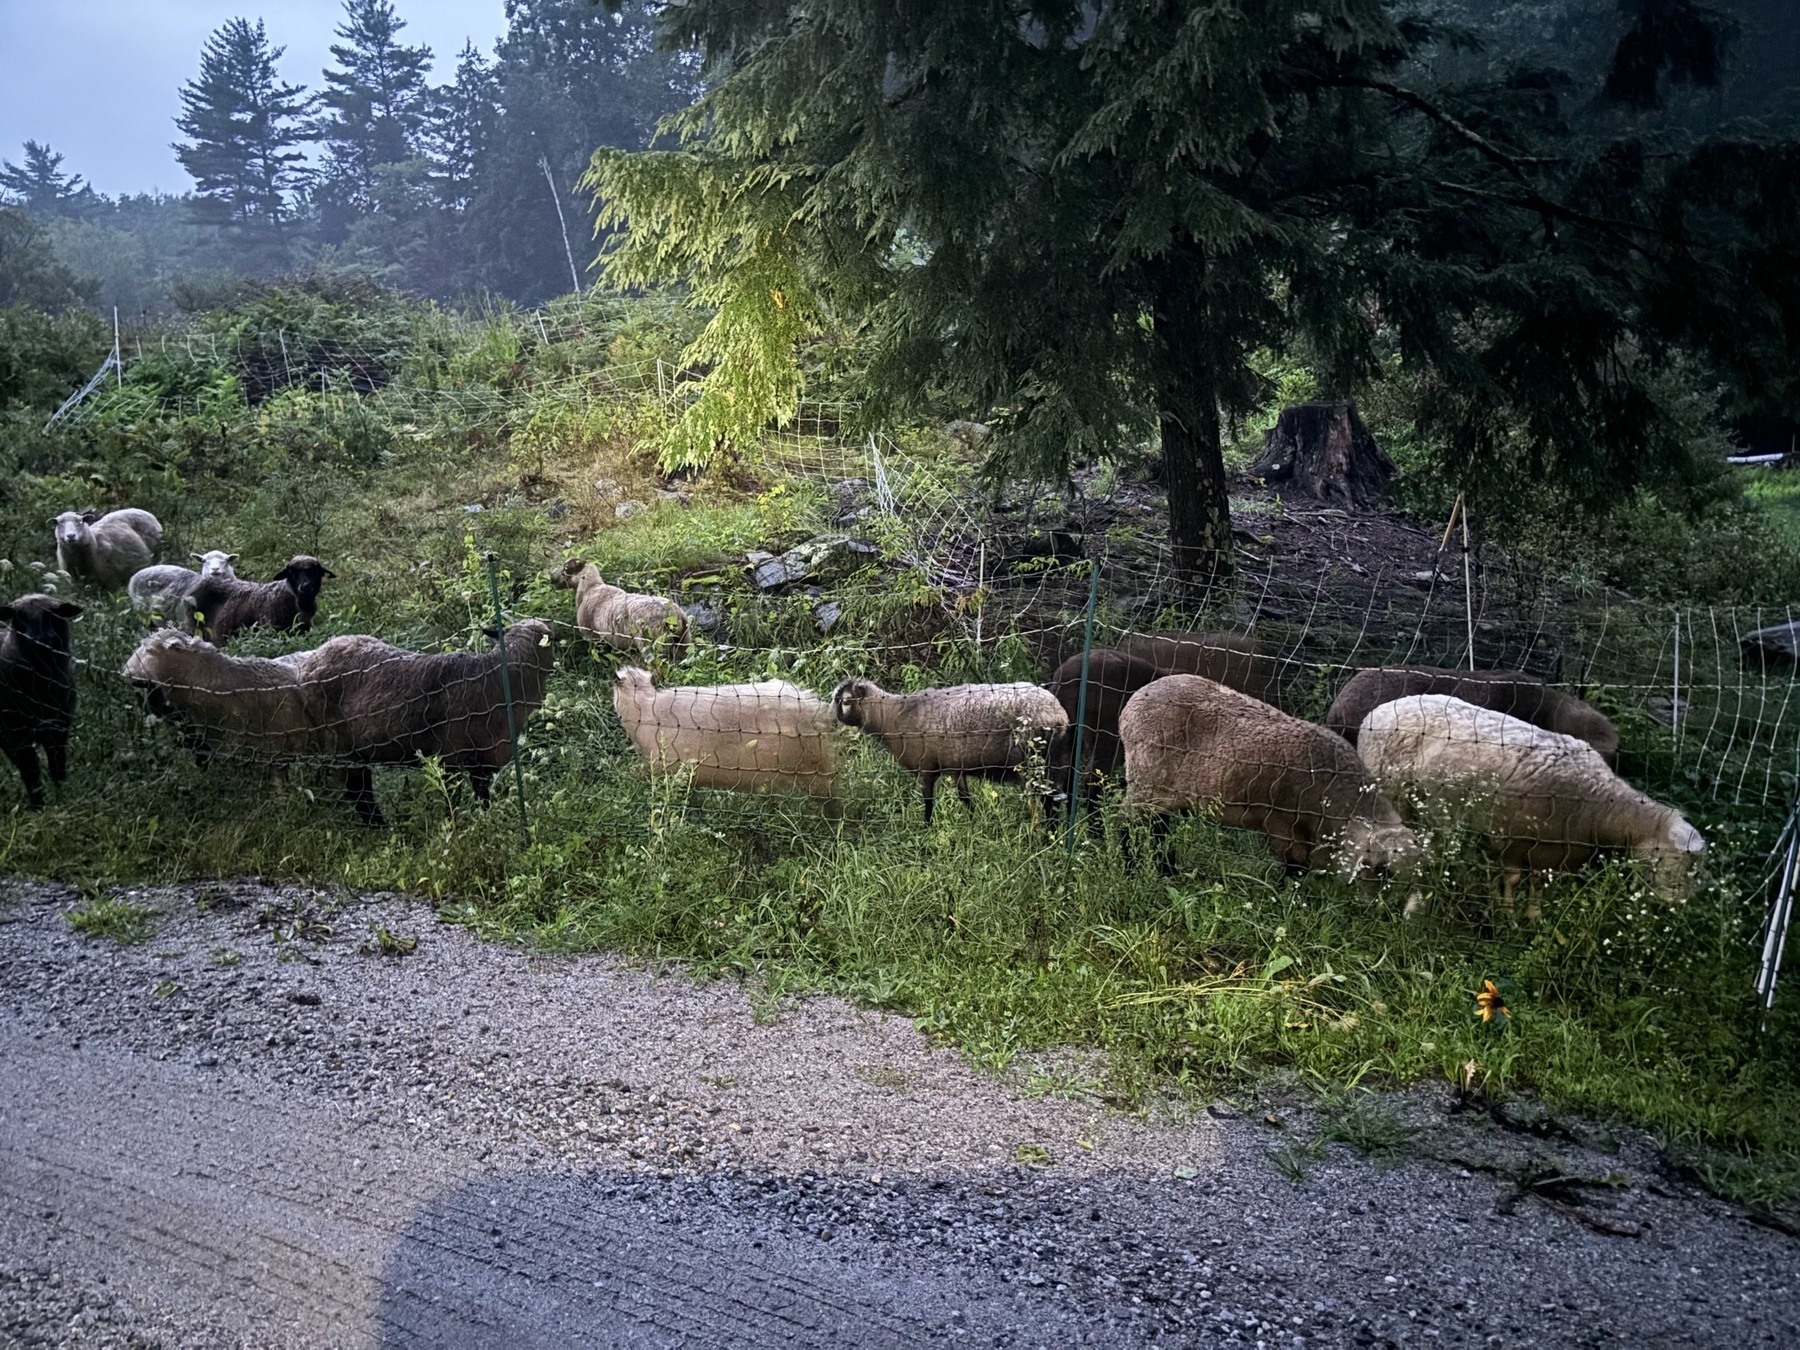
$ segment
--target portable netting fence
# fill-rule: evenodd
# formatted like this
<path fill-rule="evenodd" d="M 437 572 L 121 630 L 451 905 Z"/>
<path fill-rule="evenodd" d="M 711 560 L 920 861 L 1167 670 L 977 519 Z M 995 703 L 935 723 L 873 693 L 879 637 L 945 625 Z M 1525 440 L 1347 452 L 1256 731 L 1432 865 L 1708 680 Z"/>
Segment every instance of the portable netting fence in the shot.
<path fill-rule="evenodd" d="M 1140 805 L 1201 808 L 1266 835 L 1296 865 L 1348 847 L 1353 867 L 1397 864 L 1406 848 L 1399 819 L 1368 802 L 1366 757 L 1320 724 L 1357 671 L 1397 666 L 1519 671 L 1598 710 L 1618 730 L 1616 745 L 1589 735 L 1536 685 L 1405 688 L 1412 722 L 1387 728 L 1374 778 L 1400 797 L 1402 778 L 1519 845 L 1501 851 L 1512 870 L 1573 868 L 1597 845 L 1632 848 L 1660 866 L 1691 862 L 1692 840 L 1630 793 L 1678 808 L 1707 839 L 1709 864 L 1768 879 L 1780 928 L 1797 868 L 1769 856 L 1800 785 L 1800 692 L 1792 662 L 1751 635 L 1797 620 L 1793 609 L 1654 605 L 1533 571 L 1490 547 L 1465 560 L 1435 530 L 1252 489 L 1234 498 L 1237 579 L 1199 608 L 1171 570 L 1158 492 L 1107 470 L 1081 471 L 1067 490 L 1012 488 L 997 498 L 974 481 L 975 451 L 952 441 L 849 433 L 851 408 L 808 402 L 795 422 L 766 436 L 749 463 L 800 499 L 779 539 L 689 568 L 611 568 L 607 579 L 679 602 L 685 631 L 583 632 L 572 597 L 511 577 L 506 655 L 471 629 L 388 631 L 334 611 L 328 587 L 316 636 L 256 639 L 197 675 L 199 653 L 168 637 L 140 650 L 141 628 L 128 620 L 77 627 L 86 792 L 142 788 L 169 812 L 253 810 L 275 763 L 349 783 L 349 805 L 372 820 L 377 792 L 406 792 L 395 770 L 431 755 L 485 792 L 520 737 L 524 797 L 586 789 L 596 831 L 627 834 L 671 813 L 718 828 L 759 828 L 772 808 L 829 823 L 846 801 L 898 818 L 948 777 L 960 793 L 980 779 L 1020 780 L 1060 818 L 1075 795 L 1094 799 L 1137 758 Z M 311 343 L 299 374 L 286 336 L 161 338 L 162 356 L 238 367 L 354 405 L 371 394 L 419 425 L 474 418 L 520 447 L 614 413 L 622 395 L 678 412 L 687 385 L 666 362 L 623 359 L 572 315 L 520 318 L 562 364 L 518 383 L 459 375 L 455 357 L 423 363 L 415 336 L 386 349 Z M 1511 721 L 1449 719 L 1430 699 L 1448 693 L 1585 741 L 1616 769 L 1622 793 L 1602 812 L 1567 746 L 1518 743 Z M 1168 686 L 1122 722 L 1147 673 L 1209 676 L 1258 701 L 1197 709 L 1195 686 Z M 133 387 L 99 385 L 64 420 L 103 418 Z M 153 725 L 121 673 L 130 659 L 156 713 L 178 729 Z M 1490 758 L 1479 783 L 1427 760 L 1473 761 L 1477 744 Z M 906 698 L 919 691 L 972 683 L 983 692 Z M 689 506 L 662 500 L 645 509 L 674 519 Z M 534 560 L 547 576 L 561 556 Z"/>

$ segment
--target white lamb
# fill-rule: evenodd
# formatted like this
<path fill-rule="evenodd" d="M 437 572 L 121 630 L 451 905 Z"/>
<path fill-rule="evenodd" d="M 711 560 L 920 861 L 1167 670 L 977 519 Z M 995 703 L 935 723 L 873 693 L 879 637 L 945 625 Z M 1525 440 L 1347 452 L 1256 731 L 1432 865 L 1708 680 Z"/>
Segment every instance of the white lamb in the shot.
<path fill-rule="evenodd" d="M 784 681 L 657 689 L 648 670 L 628 666 L 617 671 L 613 704 L 630 741 L 647 762 L 652 775 L 667 775 L 691 764 L 694 785 L 751 791 L 774 789 L 825 797 L 833 794 L 836 763 L 833 722 L 829 707 L 811 692 Z"/>
<path fill-rule="evenodd" d="M 148 618 L 182 627 L 188 620 L 183 603 L 201 579 L 212 576 L 235 579 L 234 565 L 239 555 L 219 550 L 191 554 L 201 564 L 198 571 L 172 564 L 160 564 L 140 569 L 131 576 L 127 589 L 133 608 Z"/>
<path fill-rule="evenodd" d="M 102 515 L 95 511 L 61 513 L 55 520 L 55 541 L 59 568 L 78 580 L 105 589 L 123 589 L 133 574 L 150 564 L 163 532 L 160 522 L 149 512 L 135 508 L 125 508 Z"/>
<path fill-rule="evenodd" d="M 1589 743 L 1447 695 L 1416 695 L 1381 704 L 1364 717 L 1357 740 L 1358 753 L 1387 796 L 1399 803 L 1410 788 L 1444 800 L 1484 804 L 1486 830 L 1505 870 L 1503 900 L 1509 907 L 1519 874 L 1579 867 L 1601 849 L 1617 849 L 1656 865 L 1658 884 L 1667 891 L 1684 887 L 1691 863 L 1706 847 L 1703 837 L 1679 812 L 1648 797 L 1620 778 Z M 1423 902 L 1408 903 L 1409 914 Z"/>

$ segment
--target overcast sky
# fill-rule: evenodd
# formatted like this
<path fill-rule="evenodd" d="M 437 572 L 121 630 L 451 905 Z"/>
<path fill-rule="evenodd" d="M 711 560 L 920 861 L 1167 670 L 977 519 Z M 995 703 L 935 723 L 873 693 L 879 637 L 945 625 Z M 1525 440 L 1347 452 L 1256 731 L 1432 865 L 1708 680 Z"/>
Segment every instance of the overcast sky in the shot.
<path fill-rule="evenodd" d="M 193 186 L 168 147 L 180 136 L 174 125 L 180 85 L 197 75 L 200 49 L 208 34 L 232 17 L 263 18 L 271 45 L 287 47 L 280 64 L 285 79 L 316 91 L 343 11 L 337 0 L 0 0 L 0 158 L 19 163 L 26 138 L 48 143 L 66 157 L 62 169 L 83 175 L 98 191 L 111 195 L 151 191 L 184 192 Z M 489 55 L 504 26 L 502 0 L 397 0 L 396 10 L 407 23 L 401 40 L 430 46 L 434 54 L 433 83 L 449 79 L 465 40 L 472 39 Z"/>

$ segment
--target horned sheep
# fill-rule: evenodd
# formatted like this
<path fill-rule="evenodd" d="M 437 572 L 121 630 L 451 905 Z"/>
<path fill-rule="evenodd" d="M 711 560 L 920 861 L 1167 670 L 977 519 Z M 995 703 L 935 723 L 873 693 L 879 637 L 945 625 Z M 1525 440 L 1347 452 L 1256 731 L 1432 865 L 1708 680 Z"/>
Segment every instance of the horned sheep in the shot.
<path fill-rule="evenodd" d="M 690 764 L 695 785 L 749 791 L 772 789 L 828 797 L 835 791 L 836 751 L 831 710 L 814 694 L 785 681 L 656 688 L 649 671 L 629 665 L 617 671 L 613 703 L 627 736 L 654 775 L 669 775 Z"/>
<path fill-rule="evenodd" d="M 1579 867 L 1602 849 L 1617 849 L 1656 865 L 1659 885 L 1669 890 L 1684 885 L 1689 865 L 1705 848 L 1704 838 L 1679 812 L 1648 797 L 1615 774 L 1596 748 L 1583 739 L 1538 727 L 1521 718 L 1446 695 L 1416 695 L 1383 703 L 1365 715 L 1356 746 L 1365 766 L 1390 796 L 1402 801 L 1410 788 L 1465 803 L 1480 800 L 1486 809 L 1485 828 L 1505 869 L 1503 898 L 1509 904 L 1519 874 Z"/>
<path fill-rule="evenodd" d="M 58 567 L 76 580 L 104 589 L 124 589 L 132 575 L 150 564 L 164 532 L 160 523 L 150 512 L 135 508 L 123 508 L 103 515 L 96 511 L 63 512 L 55 518 L 55 539 Z"/>
<path fill-rule="evenodd" d="M 572 557 L 551 575 L 552 585 L 575 592 L 576 627 L 591 643 L 648 658 L 659 640 L 667 638 L 670 658 L 679 660 L 688 638 L 688 619 L 679 606 L 662 597 L 630 592 L 605 582 L 595 565 Z"/>
<path fill-rule="evenodd" d="M 839 684 L 831 697 L 832 714 L 839 723 L 869 732 L 905 768 L 918 777 L 923 799 L 925 825 L 931 824 L 938 781 L 950 776 L 965 807 L 970 804 L 969 779 L 1015 781 L 1032 754 L 1043 755 L 1053 737 L 1068 726 L 1068 716 L 1053 694 L 1033 684 L 1023 682 L 955 685 L 902 694 L 890 693 L 867 679 L 848 679 Z"/>
<path fill-rule="evenodd" d="M 1415 838 L 1350 747 L 1338 736 L 1218 682 L 1190 674 L 1161 677 L 1130 697 L 1119 719 L 1127 782 L 1125 805 L 1134 814 L 1156 813 L 1158 831 L 1166 829 L 1167 812 L 1214 811 L 1224 824 L 1257 830 L 1267 835 L 1289 866 L 1298 869 L 1333 863 L 1347 876 L 1394 870 L 1416 850 Z"/>
<path fill-rule="evenodd" d="M 1357 746 L 1360 727 L 1368 713 L 1381 704 L 1415 695 L 1445 695 L 1516 717 L 1549 731 L 1577 737 L 1591 745 L 1609 765 L 1616 761 L 1620 734 L 1611 720 L 1585 700 L 1548 685 L 1544 680 L 1524 672 L 1512 670 L 1465 671 L 1423 666 L 1399 666 L 1362 669 L 1345 684 L 1327 714 L 1326 726 Z"/>
<path fill-rule="evenodd" d="M 43 797 L 38 750 L 41 746 L 52 783 L 61 784 L 67 776 L 67 748 L 74 724 L 77 695 L 71 648 L 70 622 L 83 612 L 78 605 L 55 596 L 29 592 L 0 608 L 0 716 L 0 749 L 19 772 L 30 807 L 42 807 Z"/>
<path fill-rule="evenodd" d="M 296 555 L 268 582 L 259 583 L 218 575 L 203 578 L 189 591 L 187 629 L 221 646 L 246 629 L 259 624 L 277 632 L 310 631 L 323 581 L 336 575 L 311 555 Z"/>
<path fill-rule="evenodd" d="M 190 555 L 201 564 L 197 570 L 172 564 L 159 564 L 140 569 L 130 577 L 127 589 L 132 606 L 137 612 L 154 621 L 171 621 L 182 627 L 186 625 L 185 601 L 201 579 L 213 576 L 235 579 L 234 564 L 239 556 L 219 549 Z"/>

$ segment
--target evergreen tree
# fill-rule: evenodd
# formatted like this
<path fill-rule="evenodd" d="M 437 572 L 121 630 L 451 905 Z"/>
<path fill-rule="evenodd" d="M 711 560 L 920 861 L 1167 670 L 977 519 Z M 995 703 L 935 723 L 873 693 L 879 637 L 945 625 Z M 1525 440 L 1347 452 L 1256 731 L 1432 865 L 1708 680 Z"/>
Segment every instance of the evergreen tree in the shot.
<path fill-rule="evenodd" d="M 79 279 L 55 257 L 44 227 L 19 208 L 0 207 L 0 307 L 21 304 L 49 312 L 90 301 L 96 288 L 93 282 Z"/>
<path fill-rule="evenodd" d="M 427 46 L 404 46 L 397 38 L 406 23 L 398 18 L 390 0 L 344 0 L 345 21 L 334 32 L 344 41 L 329 48 L 339 68 L 325 70 L 320 102 L 326 108 L 317 129 L 329 152 L 327 176 L 333 190 L 358 211 L 373 210 L 377 168 L 410 159 L 421 153 L 420 136 L 430 108 L 425 76 L 433 55 Z"/>
<path fill-rule="evenodd" d="M 18 166 L 9 161 L 0 161 L 0 191 L 14 203 L 41 219 L 56 217 L 80 218 L 99 205 L 98 197 L 80 176 L 62 172 L 63 155 L 52 151 L 48 145 L 28 139 L 24 144 L 24 166 Z"/>
<path fill-rule="evenodd" d="M 480 181 L 500 115 L 500 85 L 492 66 L 472 43 L 465 44 L 452 82 L 433 92 L 430 116 L 421 135 L 432 165 L 432 180 L 442 203 L 455 211 L 464 208 L 480 188 Z"/>
<path fill-rule="evenodd" d="M 1249 358 L 1261 348 L 1306 356 L 1333 393 L 1350 393 L 1393 357 L 1419 385 L 1426 431 L 1453 469 L 1492 500 L 1549 477 L 1590 502 L 1692 467 L 1669 390 L 1688 362 L 1702 360 L 1736 392 L 1800 403 L 1800 146 L 1723 131 L 1698 144 L 1677 118 L 1646 108 L 1718 76 L 1715 16 L 1691 0 L 1626 0 L 1612 66 L 1598 79 L 1536 68 L 1453 82 L 1433 78 L 1433 58 L 1463 42 L 1390 0 L 1225 0 L 1105 5 L 1065 0 L 695 0 L 661 10 L 666 40 L 701 50 L 718 81 L 681 120 L 685 148 L 636 155 L 601 150 L 587 181 L 624 234 L 609 255 L 608 278 L 625 286 L 683 277 L 714 316 L 692 355 L 714 367 L 676 451 L 697 454 L 793 409 L 796 337 L 837 311 L 866 321 L 871 416 L 920 411 L 938 393 L 996 422 L 994 471 L 1065 475 L 1076 455 L 1115 454 L 1152 433 L 1161 441 L 1176 567 L 1201 590 L 1230 574 L 1231 547 L 1220 422 L 1259 397 Z"/>
<path fill-rule="evenodd" d="M 303 154 L 295 148 L 303 142 L 309 103 L 304 88 L 280 81 L 274 65 L 285 49 L 269 46 L 263 23 L 234 17 L 209 36 L 202 50 L 199 78 L 187 82 L 179 93 L 184 111 L 175 124 L 190 139 L 174 145 L 177 157 L 198 185 L 195 204 L 200 218 L 210 223 L 277 226 L 291 214 L 294 197 L 307 183 Z"/>

